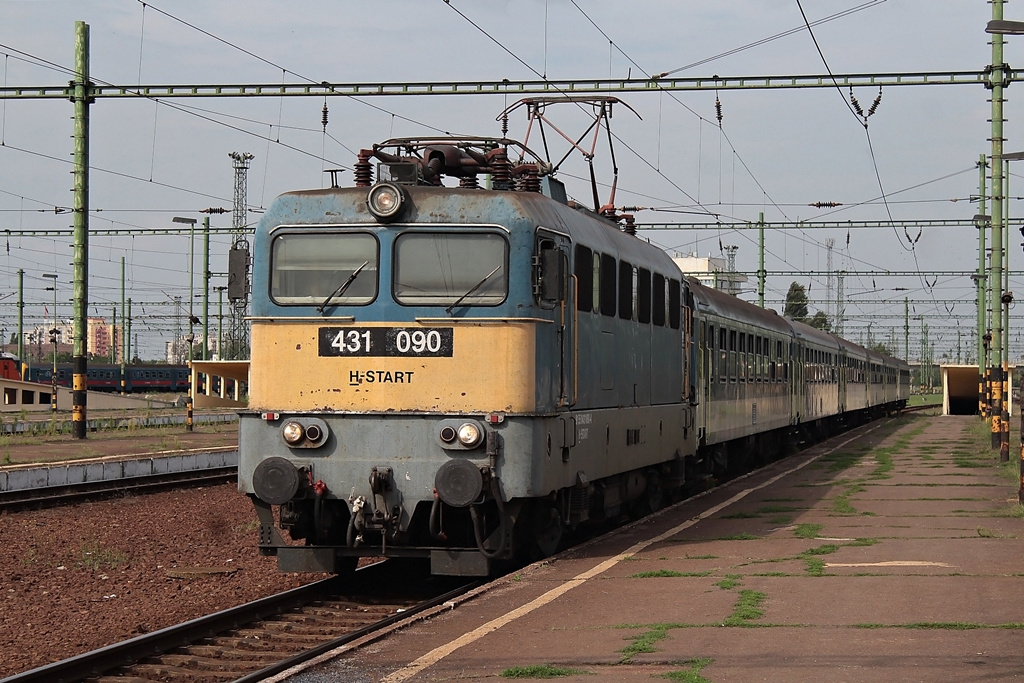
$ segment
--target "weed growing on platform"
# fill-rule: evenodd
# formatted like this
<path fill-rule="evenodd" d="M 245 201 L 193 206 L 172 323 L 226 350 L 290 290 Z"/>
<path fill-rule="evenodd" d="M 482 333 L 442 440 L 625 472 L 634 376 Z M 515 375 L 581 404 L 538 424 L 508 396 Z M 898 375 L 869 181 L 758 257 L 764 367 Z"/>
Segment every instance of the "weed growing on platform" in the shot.
<path fill-rule="evenodd" d="M 827 544 L 806 550 L 801 553 L 802 557 L 806 556 L 825 555 L 835 553 L 841 546 L 834 544 Z"/>
<path fill-rule="evenodd" d="M 807 557 L 805 560 L 806 568 L 808 575 L 815 577 L 820 577 L 825 575 L 825 562 L 820 559 L 812 557 Z"/>
<path fill-rule="evenodd" d="M 794 531 L 796 538 L 811 539 L 817 538 L 823 528 L 823 524 L 811 523 L 803 523 L 798 525 Z"/>
<path fill-rule="evenodd" d="M 709 576 L 713 573 L 712 571 L 696 572 L 681 572 L 674 570 L 661 569 L 636 573 L 630 576 L 630 578 L 652 578 L 675 577 L 704 577 Z"/>
<path fill-rule="evenodd" d="M 684 556 L 684 559 L 697 560 L 709 560 L 718 559 L 718 557 L 714 555 L 709 554 L 703 555 L 690 555 L 688 554 Z"/>
<path fill-rule="evenodd" d="M 858 538 L 853 541 L 844 545 L 851 547 L 862 547 L 871 546 L 881 542 L 877 539 L 871 538 Z"/>
<path fill-rule="evenodd" d="M 740 580 L 743 575 L 730 574 L 720 581 L 715 584 L 715 585 L 724 590 L 730 590 L 740 585 Z"/>
<path fill-rule="evenodd" d="M 857 514 L 857 511 L 850 502 L 849 497 L 849 493 L 847 492 L 836 496 L 833 500 L 832 509 L 835 514 L 842 515 L 852 515 Z"/>
<path fill-rule="evenodd" d="M 639 654 L 655 652 L 654 644 L 659 641 L 665 638 L 669 629 L 680 627 L 684 625 L 666 624 L 654 624 L 647 627 L 649 630 L 631 637 L 632 643 L 619 651 L 622 655 L 620 662 L 624 664 L 631 662 L 633 657 Z"/>
<path fill-rule="evenodd" d="M 590 673 L 583 670 L 571 668 L 558 667 L 545 664 L 543 665 L 517 666 L 505 669 L 498 675 L 503 678 L 520 679 L 548 679 L 580 675 L 586 675 Z"/>
<path fill-rule="evenodd" d="M 761 606 L 767 597 L 764 593 L 758 591 L 748 590 L 742 590 L 739 599 L 734 607 L 733 613 L 723 622 L 723 626 L 751 626 L 750 621 L 759 619 L 763 616 L 764 612 Z"/>
<path fill-rule="evenodd" d="M 838 451 L 821 458 L 819 462 L 824 465 L 829 473 L 839 472 L 849 468 L 858 462 L 864 453 L 853 453 L 846 451 Z"/>
<path fill-rule="evenodd" d="M 714 662 L 712 658 L 700 658 L 678 663 L 679 664 L 692 667 L 688 670 L 680 671 L 674 671 L 663 674 L 659 677 L 682 683 L 711 683 L 709 680 L 700 675 L 700 671 Z"/>
<path fill-rule="evenodd" d="M 760 537 L 756 535 L 748 533 L 741 533 L 736 535 L 721 537 L 715 540 L 727 541 L 740 540 L 758 540 Z"/>

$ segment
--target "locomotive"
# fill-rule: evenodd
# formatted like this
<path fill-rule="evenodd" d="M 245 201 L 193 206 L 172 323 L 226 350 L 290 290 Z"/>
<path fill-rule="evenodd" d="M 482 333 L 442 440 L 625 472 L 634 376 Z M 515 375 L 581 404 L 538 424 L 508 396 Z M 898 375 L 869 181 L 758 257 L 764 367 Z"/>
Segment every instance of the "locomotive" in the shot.
<path fill-rule="evenodd" d="M 660 507 L 683 487 L 730 475 L 795 439 L 900 409 L 910 393 L 907 364 L 744 302 L 685 277 L 666 253 L 636 237 L 629 220 L 611 208 L 593 212 L 571 202 L 549 166 L 512 139 L 462 138 L 393 139 L 359 153 L 354 186 L 289 192 L 278 197 L 260 220 L 253 243 L 249 404 L 239 417 L 239 490 L 251 498 L 259 518 L 259 547 L 286 571 L 346 572 L 361 556 L 425 557 L 436 574 L 485 575 L 506 561 L 555 553 L 568 529 Z"/>

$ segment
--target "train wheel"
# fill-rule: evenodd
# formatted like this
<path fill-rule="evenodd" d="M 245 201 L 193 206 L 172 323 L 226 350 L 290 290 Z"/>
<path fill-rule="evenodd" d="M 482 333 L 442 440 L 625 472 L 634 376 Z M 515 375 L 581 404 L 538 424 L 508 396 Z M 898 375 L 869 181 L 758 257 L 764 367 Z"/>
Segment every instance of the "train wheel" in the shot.
<path fill-rule="evenodd" d="M 645 493 L 641 499 L 642 503 L 638 506 L 640 515 L 644 515 L 656 512 L 664 507 L 666 499 L 666 494 L 664 489 L 661 484 L 661 477 L 655 472 L 650 472 L 647 476 L 647 480 Z"/>
<path fill-rule="evenodd" d="M 556 508 L 549 504 L 543 503 L 535 506 L 533 510 L 533 530 L 532 537 L 534 553 L 538 559 L 548 557 L 556 553 L 560 548 L 565 532 L 565 527 L 561 516 Z"/>

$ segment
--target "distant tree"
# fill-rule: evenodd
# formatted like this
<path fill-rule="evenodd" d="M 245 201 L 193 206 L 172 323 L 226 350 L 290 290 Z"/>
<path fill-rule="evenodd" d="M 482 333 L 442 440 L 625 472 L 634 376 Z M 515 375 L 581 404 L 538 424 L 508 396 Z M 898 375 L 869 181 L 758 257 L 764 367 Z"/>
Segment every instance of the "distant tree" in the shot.
<path fill-rule="evenodd" d="M 786 296 L 784 311 L 784 316 L 800 322 L 806 321 L 808 313 L 808 301 L 805 288 L 797 282 L 792 282 Z"/>
<path fill-rule="evenodd" d="M 831 323 L 826 314 L 820 310 L 815 313 L 813 317 L 806 321 L 809 326 L 826 331 L 831 331 Z"/>

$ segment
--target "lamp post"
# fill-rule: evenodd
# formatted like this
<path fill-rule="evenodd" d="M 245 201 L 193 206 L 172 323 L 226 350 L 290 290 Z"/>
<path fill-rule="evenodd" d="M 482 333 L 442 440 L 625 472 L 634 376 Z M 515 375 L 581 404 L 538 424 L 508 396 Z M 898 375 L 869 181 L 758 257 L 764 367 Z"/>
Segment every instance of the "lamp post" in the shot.
<path fill-rule="evenodd" d="M 1004 155 L 1002 151 L 1003 133 L 1002 91 L 1004 72 L 1002 35 L 1024 35 L 1024 22 L 1003 20 L 1003 0 L 992 0 L 993 10 L 992 19 L 986 26 L 986 32 L 993 34 L 992 49 L 993 58 L 992 131 L 993 192 L 993 239 L 1002 227 L 1000 212 L 996 210 L 999 205 L 997 186 L 997 173 L 1001 175 L 1001 160 L 1011 157 L 1019 159 L 1024 157 L 1018 153 Z M 1024 431 L 1021 435 L 1020 464 L 1020 481 L 1018 499 L 1020 503 L 1024 503 Z M 1004 461 L 1008 460 L 1008 430 L 1004 442 L 1000 436 L 1000 459 Z M 997 258 L 996 245 L 993 241 L 993 264 Z M 1009 301 L 1002 301 L 1005 297 L 1000 292 L 999 299 L 1004 305 L 1008 305 Z M 993 287 L 999 286 L 999 282 L 993 282 Z M 997 272 L 993 266 L 993 276 Z M 1024 412 L 1021 418 L 1024 425 Z M 993 289 L 993 297 L 997 296 Z"/>
<path fill-rule="evenodd" d="M 990 228 L 991 216 L 984 213 L 985 207 L 984 175 L 987 163 L 983 154 L 979 165 L 982 178 L 979 202 L 980 213 L 974 216 L 973 221 L 979 232 L 979 259 L 978 272 L 971 276 L 977 288 L 977 350 L 979 371 L 978 412 L 982 419 L 987 419 L 990 411 L 989 399 L 988 352 L 991 336 L 988 326 L 987 303 L 987 283 L 988 277 L 986 263 L 986 231 Z"/>
<path fill-rule="evenodd" d="M 51 382 L 51 412 L 55 414 L 57 411 L 57 338 L 59 334 L 57 327 L 57 274 L 49 273 L 43 273 L 42 278 L 52 279 L 53 283 L 53 287 L 45 287 L 46 291 L 54 291 L 53 314 L 53 326 L 50 331 L 50 338 L 53 349 L 53 355 Z"/>
<path fill-rule="evenodd" d="M 223 297 L 224 291 L 228 288 L 225 286 L 217 286 L 215 288 L 218 293 L 218 326 L 217 349 L 217 356 L 218 360 L 223 360 L 222 351 L 223 327 Z"/>
<path fill-rule="evenodd" d="M 194 243 L 196 219 L 176 216 L 172 218 L 172 222 L 190 225 L 189 274 L 189 306 L 188 310 L 189 324 L 189 332 L 186 339 L 188 344 L 188 362 L 190 378 L 186 407 L 187 407 L 186 426 L 187 431 L 193 431 L 194 427 L 193 420 L 193 391 L 191 379 L 192 375 L 193 348 L 194 338 L 194 325 L 197 320 L 193 312 L 194 296 Z"/>

